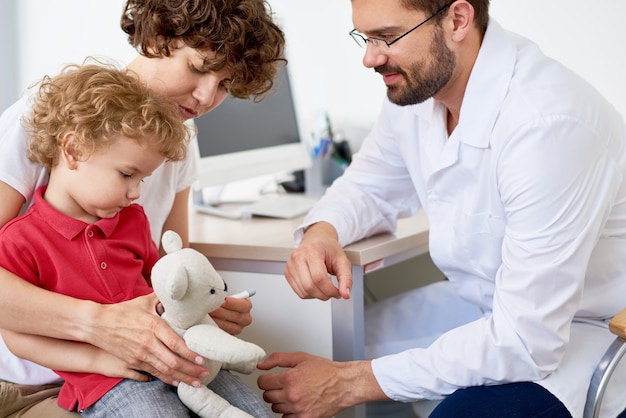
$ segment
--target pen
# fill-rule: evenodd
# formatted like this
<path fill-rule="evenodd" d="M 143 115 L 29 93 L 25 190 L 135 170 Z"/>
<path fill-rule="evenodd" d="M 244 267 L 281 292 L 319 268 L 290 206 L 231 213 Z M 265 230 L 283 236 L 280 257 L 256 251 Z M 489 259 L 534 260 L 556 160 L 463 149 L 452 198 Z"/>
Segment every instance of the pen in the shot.
<path fill-rule="evenodd" d="M 250 290 L 245 290 L 241 292 L 232 295 L 228 295 L 232 298 L 249 298 L 255 295 L 256 294 L 256 290 L 252 289 Z"/>

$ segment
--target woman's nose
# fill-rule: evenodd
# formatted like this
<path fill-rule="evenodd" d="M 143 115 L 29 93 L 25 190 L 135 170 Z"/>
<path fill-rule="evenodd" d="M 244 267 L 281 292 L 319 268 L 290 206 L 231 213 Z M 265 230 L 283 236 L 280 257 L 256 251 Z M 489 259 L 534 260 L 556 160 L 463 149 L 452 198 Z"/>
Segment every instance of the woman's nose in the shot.
<path fill-rule="evenodd" d="M 213 104 L 220 88 L 220 84 L 221 80 L 216 77 L 209 77 L 197 86 L 194 90 L 193 95 L 195 99 L 199 102 L 202 107 L 208 108 L 212 107 Z"/>

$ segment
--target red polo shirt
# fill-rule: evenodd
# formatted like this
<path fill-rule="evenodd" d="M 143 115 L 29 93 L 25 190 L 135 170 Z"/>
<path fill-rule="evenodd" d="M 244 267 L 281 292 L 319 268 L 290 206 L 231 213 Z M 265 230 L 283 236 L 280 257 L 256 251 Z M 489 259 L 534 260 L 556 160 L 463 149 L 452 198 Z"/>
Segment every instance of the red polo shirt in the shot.
<path fill-rule="evenodd" d="M 45 187 L 36 190 L 35 204 L 22 216 L 7 223 L 0 233 L 0 265 L 20 277 L 40 287 L 77 298 L 106 304 L 124 301 L 153 292 L 149 284 L 151 268 L 159 257 L 158 250 L 151 238 L 149 223 L 142 207 L 134 204 L 122 210 L 114 218 L 102 219 L 93 224 L 88 224 L 65 215 L 52 208 L 42 197 Z M 81 410 L 93 404 L 123 379 L 106 377 L 98 374 L 90 374 L 57 372 L 65 381 L 59 396 L 59 405 L 70 410 L 77 408 Z"/>

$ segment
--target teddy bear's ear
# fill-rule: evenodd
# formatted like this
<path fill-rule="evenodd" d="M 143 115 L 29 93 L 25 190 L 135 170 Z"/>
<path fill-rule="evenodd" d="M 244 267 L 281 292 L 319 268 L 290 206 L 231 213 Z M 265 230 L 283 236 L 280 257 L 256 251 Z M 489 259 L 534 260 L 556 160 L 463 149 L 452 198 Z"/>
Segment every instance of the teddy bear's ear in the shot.
<path fill-rule="evenodd" d="M 182 249 L 182 240 L 180 236 L 175 232 L 170 230 L 166 230 L 163 234 L 161 239 L 163 248 L 167 254 L 169 254 Z"/>
<path fill-rule="evenodd" d="M 188 285 L 188 278 L 187 271 L 181 268 L 176 270 L 173 274 L 173 276 L 169 282 L 170 284 L 170 289 L 169 289 L 172 300 L 181 300 L 185 295 L 187 291 Z"/>

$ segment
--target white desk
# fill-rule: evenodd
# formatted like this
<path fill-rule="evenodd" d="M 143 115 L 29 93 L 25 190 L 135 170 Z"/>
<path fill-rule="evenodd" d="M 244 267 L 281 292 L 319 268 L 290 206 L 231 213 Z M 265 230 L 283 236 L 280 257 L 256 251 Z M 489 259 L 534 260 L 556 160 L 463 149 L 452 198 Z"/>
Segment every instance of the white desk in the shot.
<path fill-rule="evenodd" d="M 326 302 L 315 300 L 300 300 L 290 288 L 283 276 L 283 270 L 294 246 L 293 232 L 301 222 L 302 218 L 287 220 L 260 218 L 233 220 L 214 217 L 191 211 L 190 216 L 190 236 L 191 246 L 206 255 L 230 286 L 229 291 L 234 292 L 249 288 L 257 289 L 257 294 L 253 300 L 254 323 L 243 332 L 242 338 L 257 343 L 269 352 L 278 351 L 304 351 L 341 361 L 364 358 L 364 274 L 427 253 L 428 227 L 425 217 L 421 212 L 413 217 L 399 220 L 396 234 L 383 234 L 363 240 L 346 247 L 346 254 L 353 265 L 352 272 L 354 281 L 351 300 L 333 300 Z M 344 412 L 339 417 L 365 417 L 365 406 L 361 405 Z M 256 386 L 254 379 L 251 385 Z"/>

